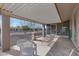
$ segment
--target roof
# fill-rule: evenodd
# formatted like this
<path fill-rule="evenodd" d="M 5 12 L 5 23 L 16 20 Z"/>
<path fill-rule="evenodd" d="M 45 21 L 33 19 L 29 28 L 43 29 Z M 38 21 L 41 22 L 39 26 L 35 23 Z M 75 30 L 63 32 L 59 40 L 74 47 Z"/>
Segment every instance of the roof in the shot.
<path fill-rule="evenodd" d="M 18 18 L 24 19 L 28 20 L 26 19 L 31 19 L 33 21 L 40 22 L 38 23 L 48 24 L 57 23 L 61 22 L 59 15 L 55 6 L 55 4 L 51 3 L 3 3 L 5 4 L 0 4 L 0 8 L 3 10 L 7 10 L 7 11 L 11 12 L 11 16 Z"/>

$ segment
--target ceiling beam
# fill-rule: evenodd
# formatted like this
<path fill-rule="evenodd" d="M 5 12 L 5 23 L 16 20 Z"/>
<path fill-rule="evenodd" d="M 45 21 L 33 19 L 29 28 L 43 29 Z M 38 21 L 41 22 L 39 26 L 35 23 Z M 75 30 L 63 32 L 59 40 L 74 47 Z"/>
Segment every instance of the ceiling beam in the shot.
<path fill-rule="evenodd" d="M 1 8 L 5 5 L 3 3 L 0 3 L 0 8 Z"/>
<path fill-rule="evenodd" d="M 55 2 L 55 6 L 59 15 L 61 21 L 62 23 L 62 19 L 59 11 L 58 8 L 57 4 Z"/>
<path fill-rule="evenodd" d="M 12 12 L 8 11 L 9 10 L 1 9 L 0 7 L 0 14 L 2 15 L 6 15 L 11 16 Z"/>
<path fill-rule="evenodd" d="M 20 16 L 12 14 L 11 17 L 16 18 L 18 19 L 27 21 L 37 23 L 42 24 L 42 23 L 35 21 L 31 19 Z"/>

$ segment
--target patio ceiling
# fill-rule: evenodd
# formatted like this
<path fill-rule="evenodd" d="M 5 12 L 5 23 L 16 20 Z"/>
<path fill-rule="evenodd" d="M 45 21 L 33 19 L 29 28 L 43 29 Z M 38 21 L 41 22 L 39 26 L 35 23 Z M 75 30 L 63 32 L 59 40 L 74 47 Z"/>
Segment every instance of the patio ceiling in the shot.
<path fill-rule="evenodd" d="M 61 21 L 63 22 L 71 19 L 72 15 L 74 9 L 76 4 L 74 3 L 75 4 L 71 3 L 56 3 L 56 5 L 58 9 L 59 13 L 61 17 Z"/>
<path fill-rule="evenodd" d="M 22 18 L 20 17 L 27 19 L 27 18 L 40 23 L 47 24 L 57 23 L 61 22 L 59 15 L 55 6 L 55 4 L 51 3 L 18 3 L 20 4 L 16 3 L 8 3 L 4 4 L 0 4 L 1 9 L 4 9 L 12 12 L 12 15 L 10 16 L 12 16 L 16 15 L 16 19 L 18 15 L 20 18 Z"/>

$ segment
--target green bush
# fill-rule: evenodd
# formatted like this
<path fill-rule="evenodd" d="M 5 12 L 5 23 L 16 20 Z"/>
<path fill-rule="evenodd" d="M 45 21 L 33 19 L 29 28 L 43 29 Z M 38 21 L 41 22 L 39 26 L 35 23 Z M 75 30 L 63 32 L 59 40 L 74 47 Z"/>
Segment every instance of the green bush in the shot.
<path fill-rule="evenodd" d="M 16 30 L 21 30 L 26 31 L 31 29 L 27 26 L 18 26 L 17 25 Z"/>
<path fill-rule="evenodd" d="M 25 31 L 29 30 L 31 29 L 27 26 L 22 26 L 22 30 Z"/>

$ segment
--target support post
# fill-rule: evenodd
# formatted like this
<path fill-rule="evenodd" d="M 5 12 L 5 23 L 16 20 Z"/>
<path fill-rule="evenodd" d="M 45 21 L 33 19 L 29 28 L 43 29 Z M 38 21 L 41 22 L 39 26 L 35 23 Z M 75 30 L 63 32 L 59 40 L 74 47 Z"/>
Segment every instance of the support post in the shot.
<path fill-rule="evenodd" d="M 8 15 L 3 14 L 2 17 L 2 24 L 1 37 L 1 43 L 2 51 L 5 51 L 10 49 L 10 28 L 9 23 L 10 25 L 9 20 L 10 22 L 10 16 Z"/>
<path fill-rule="evenodd" d="M 55 28 L 56 34 L 57 36 L 57 23 L 56 25 L 56 30 Z"/>
<path fill-rule="evenodd" d="M 41 25 L 43 26 L 42 33 L 42 34 L 44 38 L 46 34 L 45 31 L 45 24 Z"/>

